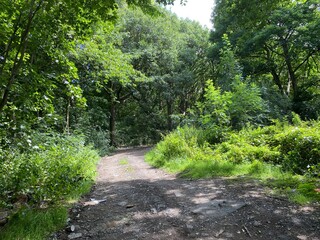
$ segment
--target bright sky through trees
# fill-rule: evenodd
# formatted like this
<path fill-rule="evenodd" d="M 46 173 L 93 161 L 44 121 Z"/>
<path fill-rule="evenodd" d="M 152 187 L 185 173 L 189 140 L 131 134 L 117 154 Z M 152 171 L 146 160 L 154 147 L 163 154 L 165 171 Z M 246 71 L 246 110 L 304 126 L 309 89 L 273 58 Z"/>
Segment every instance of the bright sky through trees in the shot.
<path fill-rule="evenodd" d="M 214 7 L 214 0 L 188 0 L 185 6 L 181 6 L 178 1 L 176 1 L 174 6 L 170 6 L 168 7 L 172 12 L 176 13 L 179 17 L 184 18 L 188 18 L 192 20 L 195 20 L 199 22 L 203 25 L 209 27 L 207 28 L 212 28 L 211 16 L 213 5 Z"/>

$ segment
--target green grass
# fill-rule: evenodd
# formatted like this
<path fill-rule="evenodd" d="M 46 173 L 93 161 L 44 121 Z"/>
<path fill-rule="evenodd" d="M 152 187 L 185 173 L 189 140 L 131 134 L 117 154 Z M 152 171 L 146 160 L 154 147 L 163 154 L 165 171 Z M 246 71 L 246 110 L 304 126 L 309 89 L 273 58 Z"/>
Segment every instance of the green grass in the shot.
<path fill-rule="evenodd" d="M 94 183 L 94 181 L 92 180 L 88 180 L 83 182 L 79 185 L 67 196 L 66 197 L 66 204 L 74 203 L 78 201 L 80 198 L 82 196 L 90 192 L 92 187 Z"/>
<path fill-rule="evenodd" d="M 129 163 L 127 158 L 123 158 L 125 159 L 120 159 L 119 162 L 120 165 L 128 165 Z"/>
<path fill-rule="evenodd" d="M 67 221 L 68 214 L 68 210 L 72 204 L 78 201 L 81 196 L 89 192 L 93 184 L 93 181 L 86 181 L 81 184 L 72 192 L 67 196 L 65 198 L 64 202 L 57 203 L 53 206 L 49 205 L 48 208 L 43 209 L 35 208 L 23 208 L 17 213 L 10 218 L 8 224 L 4 228 L 0 229 L 0 239 L 11 240 L 41 240 L 45 239 L 52 233 L 64 227 Z"/>
<path fill-rule="evenodd" d="M 316 192 L 317 182 L 313 179 L 303 176 L 294 174 L 287 172 L 283 172 L 280 166 L 276 166 L 258 161 L 239 163 L 235 163 L 227 161 L 193 161 L 189 159 L 183 159 L 181 157 L 165 163 L 162 168 L 171 173 L 178 173 L 180 177 L 191 179 L 209 178 L 218 177 L 235 177 L 244 176 L 251 179 L 258 179 L 263 184 L 273 189 L 272 193 L 278 195 L 283 195 L 293 202 L 300 204 L 307 204 L 313 202 L 320 202 L 320 193 Z M 146 156 L 146 161 L 155 166 L 153 163 L 152 158 L 153 154 L 149 152 Z"/>
<path fill-rule="evenodd" d="M 0 229 L 0 239 L 11 240 L 41 240 L 45 239 L 53 232 L 63 227 L 66 223 L 68 214 L 66 207 L 60 206 L 62 207 L 54 207 L 46 209 L 22 209 L 10 219 L 9 223 L 2 229 Z"/>

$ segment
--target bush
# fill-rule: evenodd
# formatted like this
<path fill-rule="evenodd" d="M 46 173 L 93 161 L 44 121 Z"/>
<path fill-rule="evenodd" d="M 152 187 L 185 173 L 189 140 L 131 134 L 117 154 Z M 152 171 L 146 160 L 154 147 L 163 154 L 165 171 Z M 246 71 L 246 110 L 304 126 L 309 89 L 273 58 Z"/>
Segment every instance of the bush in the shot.
<path fill-rule="evenodd" d="M 163 166 L 174 159 L 184 159 L 184 162 L 205 159 L 214 159 L 214 161 L 228 161 L 237 164 L 248 162 L 250 163 L 256 160 L 276 165 L 280 165 L 284 171 L 290 171 L 297 174 L 307 174 L 310 176 L 319 176 L 320 168 L 320 122 L 304 122 L 299 119 L 297 115 L 293 115 L 294 126 L 284 122 L 275 122 L 273 126 L 255 128 L 247 127 L 238 132 L 225 132 L 224 142 L 213 144 L 210 148 L 207 142 L 211 140 L 212 136 L 207 133 L 209 129 L 201 130 L 187 127 L 181 128 L 165 137 L 157 146 L 154 150 L 154 160 L 158 166 Z"/>
<path fill-rule="evenodd" d="M 277 122 L 271 126 L 259 128 L 253 128 L 247 127 L 238 132 L 230 133 L 225 141 L 220 144 L 215 145 L 214 155 L 222 160 L 240 163 L 247 161 L 251 162 L 257 160 L 277 165 L 281 165 L 283 170 L 292 172 L 298 174 L 307 174 L 314 176 L 319 175 L 320 153 L 320 122 L 302 122 L 295 114 L 293 118 L 294 126 L 284 122 L 283 123 Z"/>
<path fill-rule="evenodd" d="M 319 153 L 320 139 L 320 122 L 306 122 L 300 121 L 295 115 L 294 123 L 299 126 L 292 126 L 285 122 L 275 122 L 273 126 L 255 128 L 247 127 L 238 132 L 226 132 L 224 141 L 210 146 L 206 140 L 207 135 L 205 130 L 201 130 L 190 127 L 179 128 L 165 137 L 154 149 L 147 154 L 146 159 L 148 162 L 157 167 L 163 167 L 184 177 L 193 178 L 200 178 L 218 176 L 248 176 L 260 179 L 264 181 L 280 191 L 286 190 L 286 194 L 295 202 L 304 203 L 312 201 L 319 201 L 319 194 L 314 190 L 319 187 L 318 179 L 320 171 L 320 157 Z"/>
<path fill-rule="evenodd" d="M 111 148 L 110 145 L 109 132 L 100 130 L 92 130 L 86 137 L 86 142 L 93 144 L 93 146 L 98 152 L 100 156 L 105 156 L 109 154 L 112 150 L 112 146 Z"/>
<path fill-rule="evenodd" d="M 286 127 L 284 131 L 276 135 L 273 144 L 280 150 L 281 156 L 279 163 L 287 169 L 299 174 L 304 174 L 308 172 L 312 171 L 312 169 L 316 170 L 320 163 L 320 122 L 312 122 L 308 123 L 304 122 L 299 127 L 295 126 L 290 126 Z M 313 174 L 317 174 L 316 172 Z"/>
<path fill-rule="evenodd" d="M 0 199 L 3 204 L 11 204 L 18 200 L 19 196 L 27 196 L 32 202 L 37 203 L 44 201 L 56 201 L 62 199 L 88 181 L 92 181 L 95 176 L 95 165 L 100 156 L 90 147 L 84 146 L 84 142 L 81 137 L 60 136 L 58 135 L 51 136 L 39 134 L 33 137 L 33 144 L 38 143 L 32 147 L 33 151 L 21 153 L 11 150 L 2 150 L 2 154 L 0 160 Z"/>
<path fill-rule="evenodd" d="M 274 161 L 274 159 L 278 159 L 280 154 L 279 153 L 279 152 L 269 148 L 268 146 L 254 146 L 250 144 L 245 142 L 236 144 L 228 142 L 224 142 L 217 147 L 214 152 L 214 155 L 219 156 L 221 156 L 220 159 L 226 161 L 235 162 L 233 163 L 253 162 L 254 160 L 258 160 L 266 162 Z"/>
<path fill-rule="evenodd" d="M 155 166 L 162 167 L 170 165 L 179 162 L 183 165 L 187 165 L 189 162 L 193 161 L 202 160 L 209 157 L 204 153 L 208 153 L 212 152 L 205 140 L 205 132 L 197 129 L 193 127 L 189 127 L 185 126 L 187 127 L 180 128 L 164 137 L 164 139 L 150 152 L 146 155 L 146 160 Z"/>

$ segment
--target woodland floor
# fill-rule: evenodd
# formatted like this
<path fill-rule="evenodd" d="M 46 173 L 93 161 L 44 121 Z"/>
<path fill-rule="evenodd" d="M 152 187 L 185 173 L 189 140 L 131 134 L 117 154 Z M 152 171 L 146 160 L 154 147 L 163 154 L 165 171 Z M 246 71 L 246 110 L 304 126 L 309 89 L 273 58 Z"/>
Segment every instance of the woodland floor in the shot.
<path fill-rule="evenodd" d="M 163 239 L 167 240 L 180 239 L 201 239 L 205 240 L 226 239 L 240 239 L 291 240 L 296 239 L 320 240 L 320 211 L 319 206 L 301 206 L 293 204 L 283 198 L 272 196 L 267 188 L 260 185 L 258 181 L 254 181 L 241 178 L 220 178 L 200 180 L 192 180 L 180 179 L 161 170 L 150 167 L 144 160 L 143 156 L 150 149 L 146 148 L 119 150 L 112 156 L 103 158 L 98 167 L 99 176 L 96 184 L 91 193 L 86 196 L 70 210 L 70 216 L 69 227 L 51 237 L 51 239 L 103 239 L 110 240 Z"/>

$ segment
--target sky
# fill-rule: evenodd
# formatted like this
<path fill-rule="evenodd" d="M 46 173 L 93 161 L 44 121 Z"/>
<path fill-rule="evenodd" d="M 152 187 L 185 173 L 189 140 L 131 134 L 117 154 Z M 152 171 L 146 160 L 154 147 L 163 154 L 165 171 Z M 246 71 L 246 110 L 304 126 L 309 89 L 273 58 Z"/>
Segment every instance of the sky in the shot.
<path fill-rule="evenodd" d="M 206 26 L 210 29 L 212 28 L 212 24 L 210 20 L 211 18 L 212 9 L 214 5 L 214 0 L 189 0 L 187 1 L 186 6 L 181 6 L 179 0 L 176 0 L 174 6 L 170 6 L 168 7 L 172 12 L 176 13 L 179 17 L 184 18 L 188 18 L 192 20 L 195 20 L 201 23 L 201 25 Z"/>

